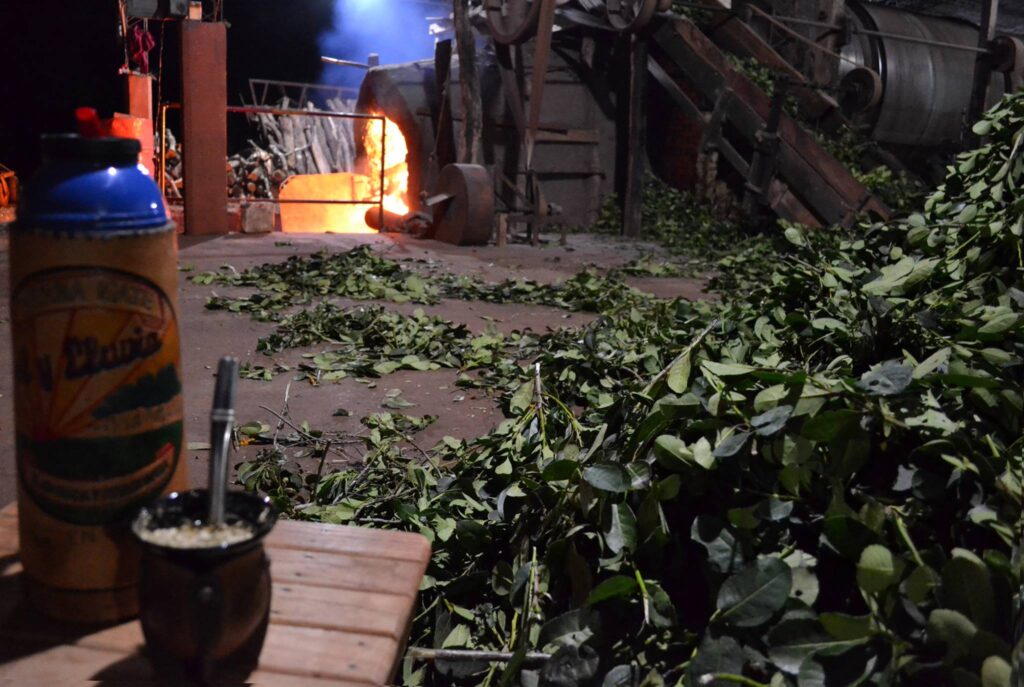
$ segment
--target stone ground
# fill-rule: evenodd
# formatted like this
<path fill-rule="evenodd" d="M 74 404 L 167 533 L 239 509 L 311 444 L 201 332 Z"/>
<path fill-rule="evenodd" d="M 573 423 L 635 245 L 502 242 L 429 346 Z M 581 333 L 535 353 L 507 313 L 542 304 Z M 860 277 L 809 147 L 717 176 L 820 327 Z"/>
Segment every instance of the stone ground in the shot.
<path fill-rule="evenodd" d="M 239 269 L 268 262 L 279 262 L 294 254 L 309 254 L 322 249 L 345 250 L 368 241 L 393 259 L 413 258 L 433 261 L 449 271 L 492 281 L 520 277 L 546 282 L 560 282 L 586 266 L 613 267 L 653 250 L 651 246 L 628 244 L 604 236 L 572 235 L 566 248 L 553 243 L 537 248 L 525 245 L 498 247 L 464 248 L 397 235 L 234 235 L 212 238 L 181 237 L 179 264 L 194 271 L 180 272 L 180 306 L 187 442 L 208 442 L 208 417 L 217 362 L 225 354 L 266 366 L 271 360 L 254 350 L 258 338 L 273 330 L 270 324 L 254 322 L 245 316 L 204 309 L 205 299 L 216 287 L 196 285 L 188 280 L 188 275 L 229 264 Z M 315 428 L 355 432 L 360 428 L 358 419 L 379 410 L 388 390 L 400 388 L 403 398 L 417 405 L 406 413 L 438 415 L 438 420 L 420 436 L 422 445 L 430 446 L 445 435 L 469 439 L 487 432 L 503 417 L 493 401 L 483 394 L 455 387 L 456 370 L 440 370 L 431 372 L 402 371 L 383 377 L 373 389 L 350 378 L 314 387 L 304 381 L 290 383 L 289 398 L 290 415 L 297 423 L 306 420 Z M 490 321 L 503 331 L 582 325 L 592 317 L 546 307 L 445 300 L 436 306 L 385 305 L 408 312 L 417 307 L 480 332 Z M 15 480 L 10 333 L 0 334 L 0 507 L 15 499 Z M 269 382 L 242 380 L 238 389 L 237 414 L 239 422 L 258 420 L 275 425 L 276 419 L 260 406 L 280 410 L 291 375 L 282 373 Z M 702 282 L 691 279 L 633 279 L 633 286 L 660 296 L 702 297 Z M 8 237 L 0 227 L 0 326 L 9 326 Z M 201 485 L 206 482 L 206 451 L 188 451 L 192 484 Z M 298 352 L 286 351 L 278 356 L 282 363 L 296 363 Z M 350 410 L 350 417 L 332 417 L 337 408 Z"/>

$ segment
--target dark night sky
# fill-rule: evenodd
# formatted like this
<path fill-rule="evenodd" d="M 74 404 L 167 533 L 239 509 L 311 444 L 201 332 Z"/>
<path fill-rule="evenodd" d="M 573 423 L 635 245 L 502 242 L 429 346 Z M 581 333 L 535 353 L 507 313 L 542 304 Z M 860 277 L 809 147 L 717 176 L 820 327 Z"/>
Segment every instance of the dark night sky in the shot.
<path fill-rule="evenodd" d="M 1 0 L 0 5 L 0 132 L 0 161 L 26 176 L 38 162 L 38 137 L 42 132 L 69 130 L 74 107 L 82 105 L 94 106 L 105 116 L 122 107 L 122 91 L 117 71 L 122 59 L 117 37 L 117 16 L 115 0 L 62 1 L 34 0 Z M 321 71 L 318 35 L 331 28 L 334 0 L 225 0 L 225 16 L 231 26 L 228 33 L 229 100 L 237 103 L 240 93 L 248 93 L 248 77 L 301 81 L 317 81 Z M 178 29 L 174 22 L 165 25 L 164 99 L 177 100 L 178 83 L 177 53 Z M 159 48 L 150 54 L 154 70 L 158 58 Z M 160 25 L 151 22 L 151 30 L 159 37 Z"/>

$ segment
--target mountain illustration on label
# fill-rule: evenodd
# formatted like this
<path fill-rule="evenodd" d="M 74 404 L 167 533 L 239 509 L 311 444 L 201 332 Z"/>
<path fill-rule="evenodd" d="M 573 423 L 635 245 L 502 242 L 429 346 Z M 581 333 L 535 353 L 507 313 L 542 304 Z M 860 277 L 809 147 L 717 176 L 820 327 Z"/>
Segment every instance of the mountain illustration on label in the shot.
<path fill-rule="evenodd" d="M 162 491 L 174 473 L 182 444 L 183 416 L 178 358 L 179 334 L 173 306 L 158 286 L 134 274 L 108 269 L 66 268 L 36 273 L 17 285 L 12 295 L 12 325 L 16 371 L 18 428 L 17 447 L 21 479 L 26 492 L 39 507 L 58 519 L 78 524 L 102 524 L 124 517 Z"/>

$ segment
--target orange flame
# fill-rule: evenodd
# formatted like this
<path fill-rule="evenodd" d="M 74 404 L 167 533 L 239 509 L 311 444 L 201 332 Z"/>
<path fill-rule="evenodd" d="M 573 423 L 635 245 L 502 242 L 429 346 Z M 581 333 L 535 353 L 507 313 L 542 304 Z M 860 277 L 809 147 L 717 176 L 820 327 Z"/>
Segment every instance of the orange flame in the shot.
<path fill-rule="evenodd" d="M 408 214 L 407 198 L 409 181 L 408 148 L 400 127 L 387 117 L 386 124 L 378 120 L 368 120 L 363 141 L 369 174 L 341 173 L 290 176 L 282 186 L 279 196 L 279 200 L 358 200 L 367 202 L 353 205 L 337 204 L 293 203 L 282 202 L 280 206 L 282 231 L 289 233 L 377 233 L 364 221 L 367 210 L 375 205 L 380 195 L 382 150 L 384 146 L 384 209 L 399 216 Z"/>
<path fill-rule="evenodd" d="M 384 208 L 389 212 L 400 215 L 405 215 L 410 211 L 406 201 L 409 182 L 409 170 L 407 162 L 408 149 L 407 144 L 399 126 L 389 118 L 385 117 L 386 126 L 379 120 L 370 120 L 365 132 L 364 141 L 370 172 L 370 182 L 373 195 L 378 197 L 380 193 L 381 167 L 382 157 L 381 150 L 383 145 L 386 149 L 383 154 L 384 172 Z"/>

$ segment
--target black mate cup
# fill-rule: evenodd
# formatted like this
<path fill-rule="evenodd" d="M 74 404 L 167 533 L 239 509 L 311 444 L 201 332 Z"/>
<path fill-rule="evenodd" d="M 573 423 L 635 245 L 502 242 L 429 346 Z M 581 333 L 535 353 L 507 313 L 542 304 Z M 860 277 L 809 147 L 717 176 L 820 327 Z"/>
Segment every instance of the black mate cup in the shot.
<path fill-rule="evenodd" d="M 252 537 L 239 543 L 208 548 L 181 549 L 153 543 L 143 538 L 144 531 L 206 521 L 209 493 L 205 490 L 174 493 L 143 509 L 133 523 L 133 530 L 143 549 L 139 586 L 140 617 L 148 655 L 161 677 L 175 677 L 201 684 L 231 680 L 243 680 L 256 666 L 266 633 L 270 613 L 271 581 L 263 540 L 276 522 L 277 514 L 269 500 L 249 493 L 231 492 L 226 493 L 225 523 L 244 523 L 252 528 Z"/>

